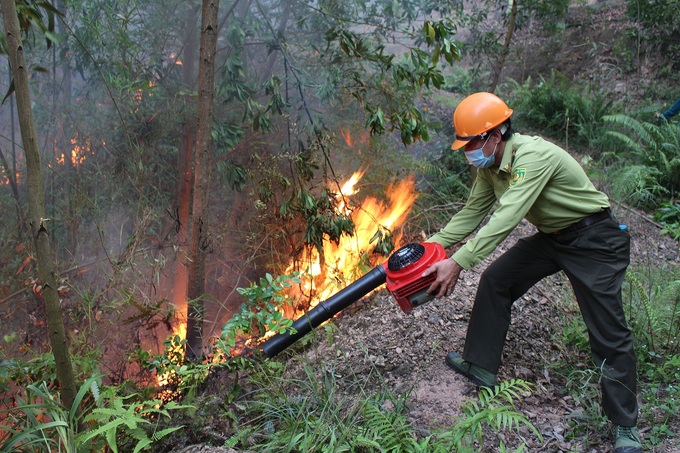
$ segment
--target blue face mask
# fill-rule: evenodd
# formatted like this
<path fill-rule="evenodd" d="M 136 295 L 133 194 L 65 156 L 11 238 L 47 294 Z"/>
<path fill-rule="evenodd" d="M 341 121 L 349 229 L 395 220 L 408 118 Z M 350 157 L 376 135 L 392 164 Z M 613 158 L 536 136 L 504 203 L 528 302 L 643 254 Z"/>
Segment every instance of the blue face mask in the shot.
<path fill-rule="evenodd" d="M 497 145 L 494 149 L 493 153 L 489 156 L 484 155 L 483 149 L 487 142 L 490 137 L 490 135 L 481 147 L 473 150 L 468 151 L 464 151 L 465 156 L 471 164 L 477 168 L 487 168 L 493 165 L 495 161 L 495 153 Z"/>

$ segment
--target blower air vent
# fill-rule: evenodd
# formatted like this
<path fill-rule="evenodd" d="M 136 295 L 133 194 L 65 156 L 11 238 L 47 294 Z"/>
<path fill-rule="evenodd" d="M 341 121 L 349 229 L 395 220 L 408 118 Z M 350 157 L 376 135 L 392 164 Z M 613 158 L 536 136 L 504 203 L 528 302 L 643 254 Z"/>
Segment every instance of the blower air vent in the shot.
<path fill-rule="evenodd" d="M 436 262 L 447 258 L 443 246 L 433 242 L 424 242 L 422 243 L 410 243 L 394 252 L 383 266 L 386 267 L 386 278 L 387 288 L 392 294 L 403 311 L 408 313 L 415 307 L 435 298 L 433 294 L 427 294 L 427 290 L 435 279 L 435 275 L 431 274 L 426 277 L 422 277 L 423 272 Z"/>
<path fill-rule="evenodd" d="M 388 258 L 388 269 L 391 271 L 398 271 L 413 263 L 417 262 L 425 253 L 426 249 L 422 244 L 416 243 L 411 243 L 399 249 Z"/>

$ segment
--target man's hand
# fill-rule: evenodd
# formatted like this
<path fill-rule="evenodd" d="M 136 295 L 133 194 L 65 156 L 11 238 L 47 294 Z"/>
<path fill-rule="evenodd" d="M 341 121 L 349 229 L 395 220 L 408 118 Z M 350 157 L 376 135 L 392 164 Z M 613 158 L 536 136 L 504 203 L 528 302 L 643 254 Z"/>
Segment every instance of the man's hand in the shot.
<path fill-rule="evenodd" d="M 427 291 L 428 294 L 433 294 L 438 290 L 436 297 L 448 296 L 452 293 L 457 283 L 462 267 L 451 258 L 435 263 L 423 272 L 422 276 L 425 277 L 433 273 L 436 273 L 436 279 L 430 286 Z"/>

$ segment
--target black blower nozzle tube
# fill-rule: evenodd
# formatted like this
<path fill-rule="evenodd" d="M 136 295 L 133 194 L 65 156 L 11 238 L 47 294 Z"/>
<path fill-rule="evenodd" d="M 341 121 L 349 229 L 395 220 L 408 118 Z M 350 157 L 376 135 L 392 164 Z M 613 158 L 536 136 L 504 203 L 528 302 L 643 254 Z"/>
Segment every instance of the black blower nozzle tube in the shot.
<path fill-rule="evenodd" d="M 272 358 L 324 322 L 362 297 L 386 282 L 386 272 L 383 266 L 379 265 L 351 284 L 319 304 L 293 322 L 292 327 L 296 331 L 294 335 L 288 331 L 276 335 L 265 342 L 262 347 L 265 355 Z"/>

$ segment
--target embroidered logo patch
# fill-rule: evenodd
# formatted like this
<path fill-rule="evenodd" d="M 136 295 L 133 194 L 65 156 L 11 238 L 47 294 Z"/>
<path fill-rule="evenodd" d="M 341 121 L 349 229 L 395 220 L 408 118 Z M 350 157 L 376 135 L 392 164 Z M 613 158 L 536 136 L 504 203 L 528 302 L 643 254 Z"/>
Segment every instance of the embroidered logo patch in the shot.
<path fill-rule="evenodd" d="M 526 175 L 526 169 L 524 168 L 518 168 L 513 171 L 512 178 L 509 184 L 511 186 L 518 184 L 524 180 Z"/>

